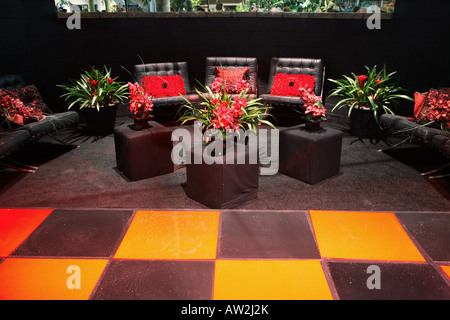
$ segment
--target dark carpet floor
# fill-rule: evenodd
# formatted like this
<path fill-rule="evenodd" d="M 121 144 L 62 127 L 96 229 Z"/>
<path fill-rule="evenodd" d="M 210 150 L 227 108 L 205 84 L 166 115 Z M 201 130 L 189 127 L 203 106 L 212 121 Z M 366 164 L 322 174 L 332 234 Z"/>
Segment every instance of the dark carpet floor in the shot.
<path fill-rule="evenodd" d="M 434 168 L 447 161 L 438 153 L 427 147 L 416 144 L 406 144 L 388 151 L 379 151 L 398 141 L 391 137 L 378 141 L 360 140 L 348 134 L 348 124 L 339 117 L 330 117 L 324 125 L 344 131 L 340 171 L 340 174 L 313 185 L 302 182 L 279 173 L 269 176 L 260 176 L 258 198 L 241 206 L 238 209 L 304 210 L 387 211 L 450 211 L 450 184 L 448 179 L 430 179 L 419 174 Z M 206 207 L 187 197 L 182 186 L 186 181 L 186 169 L 179 165 L 173 173 L 157 177 L 136 181 L 130 181 L 117 169 L 113 135 L 99 138 L 83 135 L 79 128 L 64 130 L 58 133 L 58 137 L 72 145 L 66 145 L 56 142 L 47 136 L 13 154 L 16 159 L 29 164 L 40 165 L 35 173 L 26 173 L 0 168 L 0 207 L 5 208 L 23 207 L 80 208 L 129 208 L 200 209 Z M 116 125 L 124 125 L 132 120 L 125 116 L 118 117 Z"/>

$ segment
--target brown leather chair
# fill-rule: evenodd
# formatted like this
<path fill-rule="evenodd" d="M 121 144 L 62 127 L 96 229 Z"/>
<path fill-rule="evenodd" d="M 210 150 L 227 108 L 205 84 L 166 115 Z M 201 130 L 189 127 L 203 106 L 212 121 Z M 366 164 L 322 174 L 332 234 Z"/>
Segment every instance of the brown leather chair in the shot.
<path fill-rule="evenodd" d="M 273 122 L 275 125 L 282 126 L 287 126 L 296 125 L 302 123 L 301 115 L 298 113 L 303 102 L 299 97 L 293 96 L 288 96 L 274 95 L 270 94 L 274 83 L 274 79 L 277 74 L 282 73 L 298 75 L 300 74 L 313 76 L 315 78 L 314 93 L 319 96 L 322 96 L 323 92 L 323 86 L 325 71 L 322 59 L 300 58 L 279 58 L 273 57 L 271 61 L 267 94 L 260 95 L 264 104 L 272 107 L 270 114 L 274 117 Z"/>

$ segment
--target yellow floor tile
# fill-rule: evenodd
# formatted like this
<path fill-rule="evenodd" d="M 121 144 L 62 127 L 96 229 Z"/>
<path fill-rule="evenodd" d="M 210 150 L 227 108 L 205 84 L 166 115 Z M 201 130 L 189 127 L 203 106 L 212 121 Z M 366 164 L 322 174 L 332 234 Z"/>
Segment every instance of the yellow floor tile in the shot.
<path fill-rule="evenodd" d="M 88 299 L 92 291 L 107 263 L 107 260 L 67 259 L 33 259 L 12 258 L 4 260 L 0 265 L 0 300 L 84 300 Z"/>
<path fill-rule="evenodd" d="M 215 271 L 214 300 L 221 300 L 318 300 L 333 299 L 321 266 L 320 261 L 315 260 L 222 260 L 217 260 Z"/>
<path fill-rule="evenodd" d="M 51 209 L 0 209 L 0 257 L 6 257 L 12 253 L 42 222 L 53 210 Z"/>
<path fill-rule="evenodd" d="M 215 259 L 218 235 L 219 217 L 219 212 L 213 211 L 138 211 L 135 216 L 114 258 L 133 259 Z"/>
<path fill-rule="evenodd" d="M 331 258 L 354 259 L 381 260 L 408 261 L 424 262 L 424 259 L 411 240 L 393 213 L 381 212 L 345 212 L 323 211 L 310 211 L 311 218 L 320 253 L 322 257 Z"/>

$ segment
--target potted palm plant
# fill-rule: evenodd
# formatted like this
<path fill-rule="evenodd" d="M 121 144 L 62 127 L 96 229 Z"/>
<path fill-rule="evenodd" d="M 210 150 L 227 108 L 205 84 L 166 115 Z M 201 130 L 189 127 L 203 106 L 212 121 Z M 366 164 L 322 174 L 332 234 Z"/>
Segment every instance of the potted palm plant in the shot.
<path fill-rule="evenodd" d="M 112 78 L 111 70 L 105 67 L 101 70 L 92 67 L 90 71 L 84 71 L 78 80 L 72 80 L 72 84 L 68 85 L 57 85 L 61 88 L 66 91 L 61 97 L 70 102 L 67 109 L 78 107 L 85 119 L 90 133 L 98 135 L 107 135 L 113 131 L 116 115 L 117 105 L 123 101 L 128 96 L 128 84 L 117 81 L 117 78 Z"/>
<path fill-rule="evenodd" d="M 378 122 L 380 115 L 384 113 L 393 113 L 398 104 L 398 99 L 414 100 L 410 97 L 400 93 L 405 90 L 393 81 L 394 72 L 388 74 L 385 65 L 382 70 L 378 71 L 376 65 L 371 69 L 366 66 L 367 74 L 361 75 L 357 75 L 353 73 L 349 76 L 344 75 L 342 79 L 328 79 L 338 86 L 332 89 L 328 98 L 335 96 L 344 98 L 336 104 L 332 110 L 339 109 L 344 107 L 348 108 L 348 116 L 350 119 L 350 130 L 351 134 L 362 138 L 376 138 L 381 128 Z"/>

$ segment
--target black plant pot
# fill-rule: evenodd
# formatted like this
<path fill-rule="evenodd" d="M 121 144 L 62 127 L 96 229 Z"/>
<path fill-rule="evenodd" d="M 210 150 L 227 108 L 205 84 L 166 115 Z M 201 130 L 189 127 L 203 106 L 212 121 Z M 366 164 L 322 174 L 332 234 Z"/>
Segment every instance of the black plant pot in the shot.
<path fill-rule="evenodd" d="M 361 139 L 367 138 L 368 139 L 372 139 L 380 137 L 381 129 L 377 123 L 375 119 L 374 114 L 372 109 L 368 109 L 354 108 L 351 113 L 350 118 L 350 134 L 357 137 Z"/>
<path fill-rule="evenodd" d="M 86 121 L 87 127 L 87 132 L 93 135 L 104 136 L 113 133 L 113 130 L 116 120 L 117 104 L 102 107 L 98 110 L 95 108 L 83 108 L 84 112 L 84 116 Z"/>

